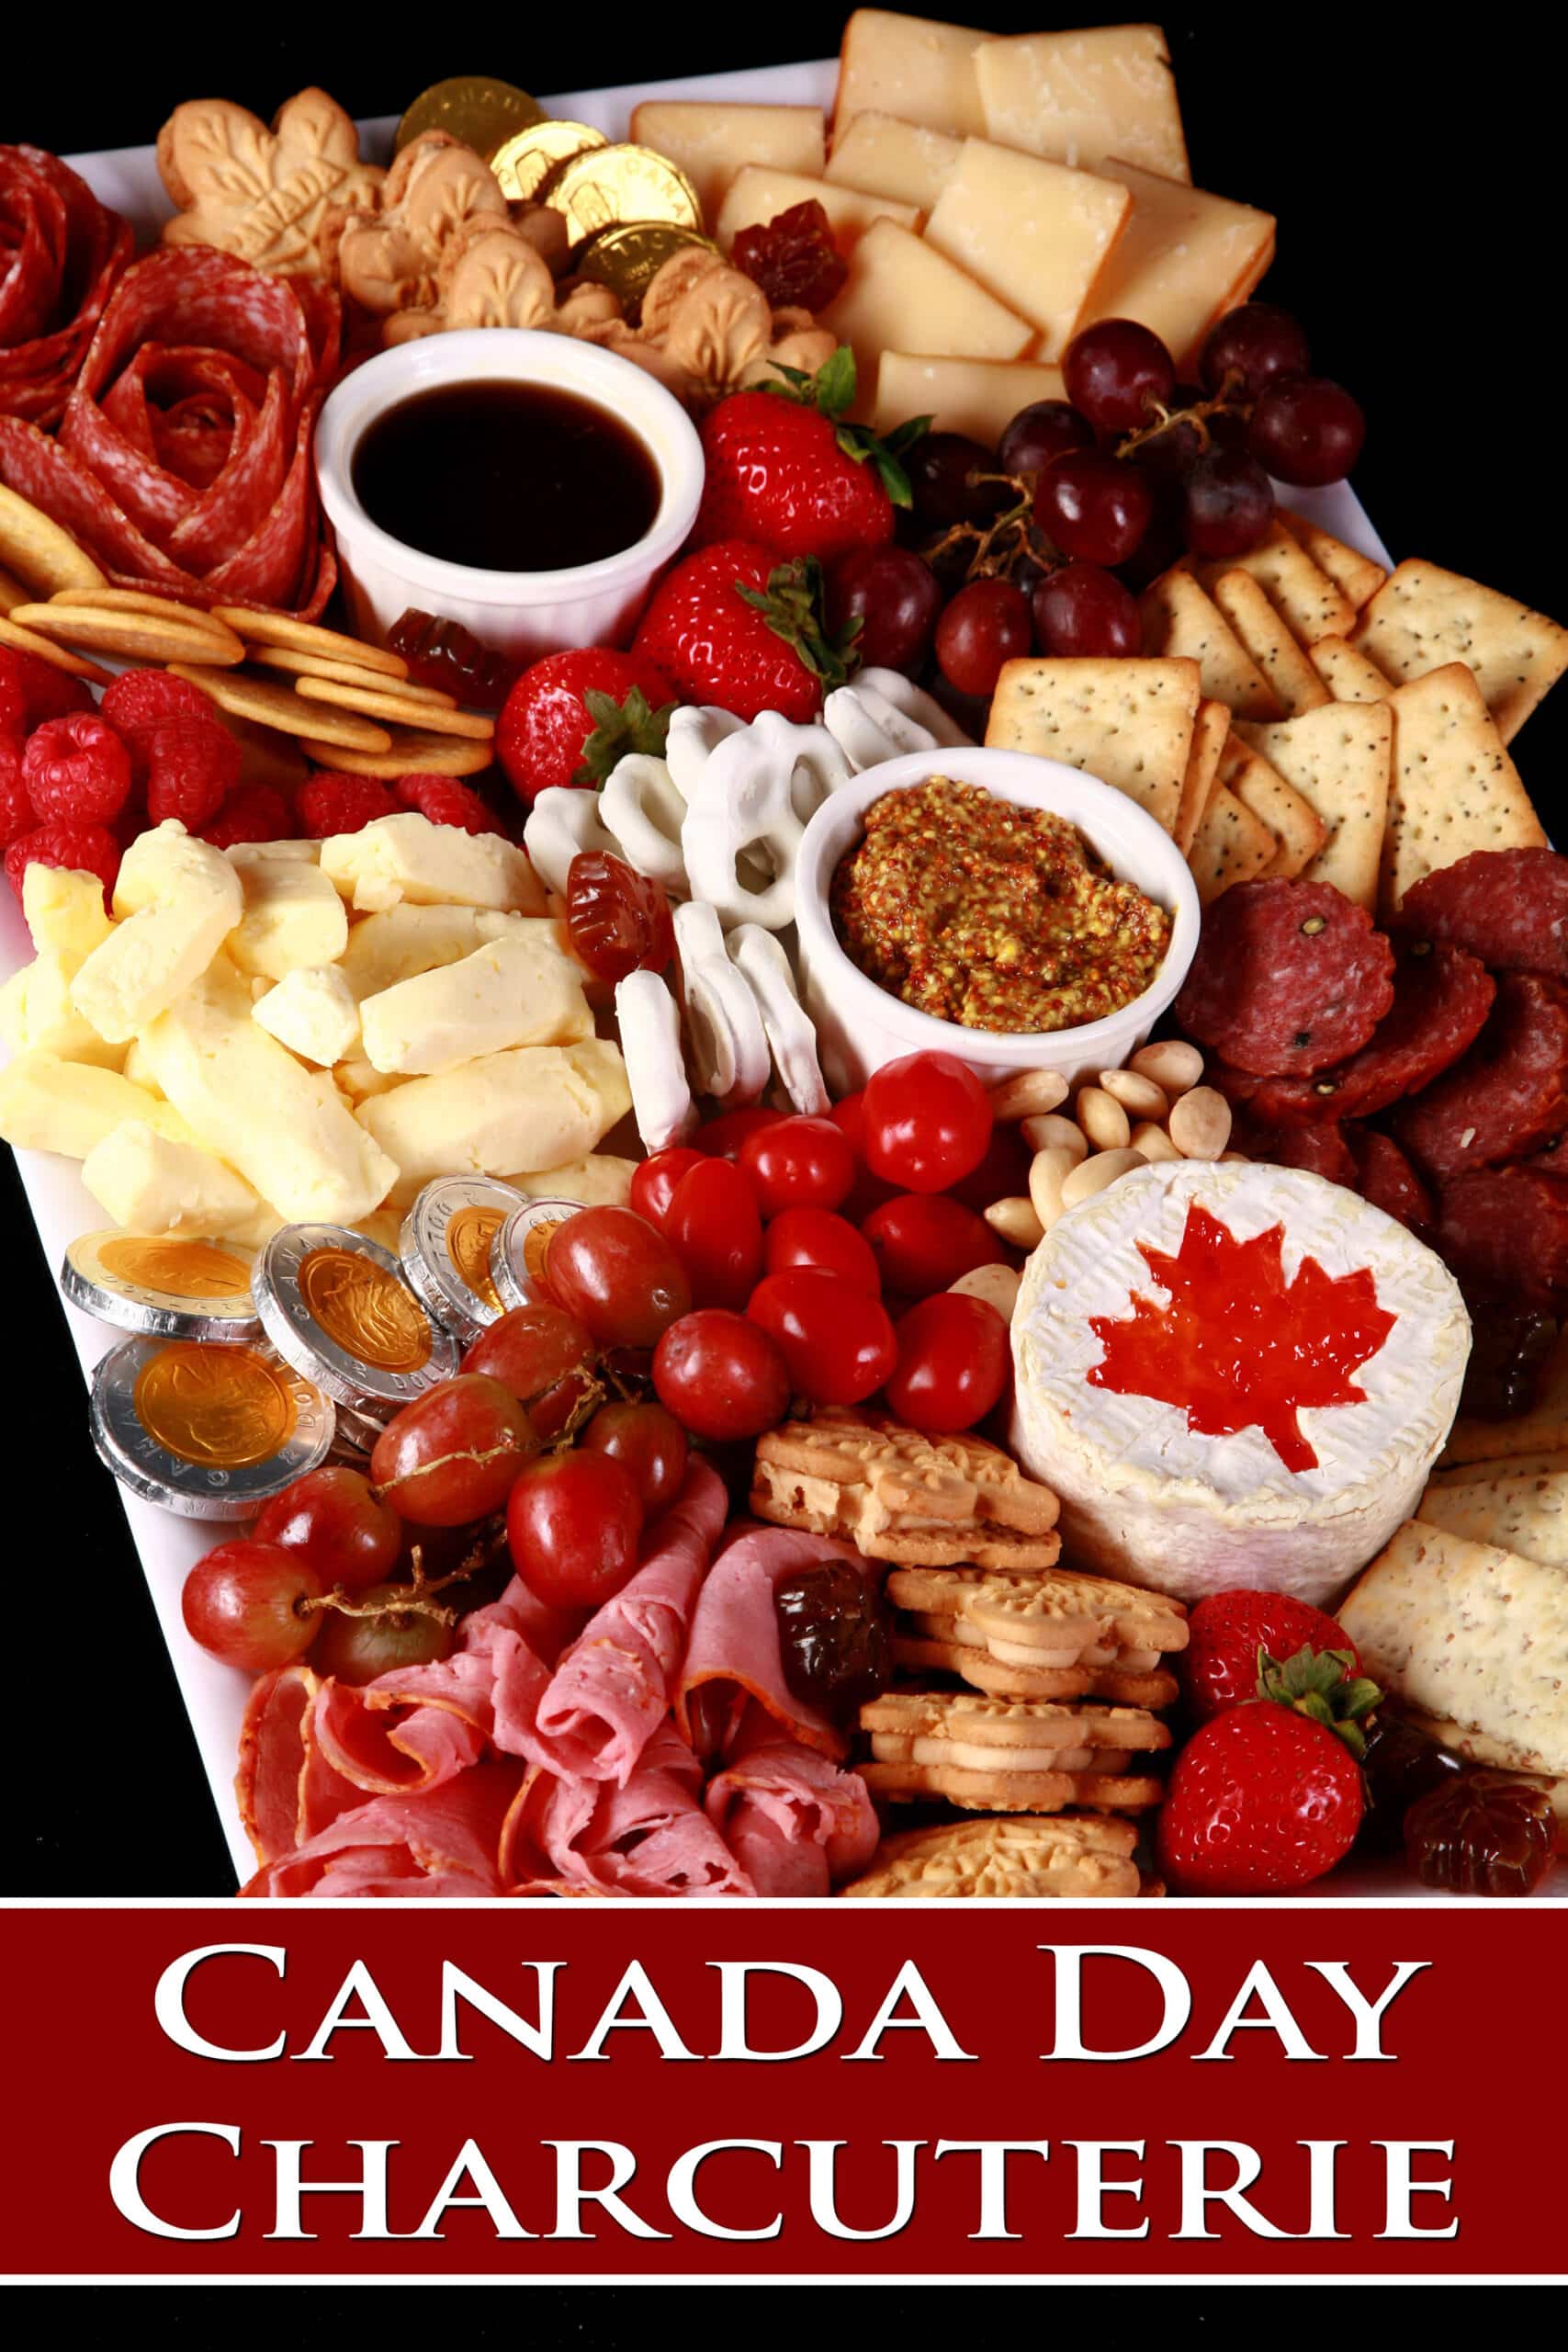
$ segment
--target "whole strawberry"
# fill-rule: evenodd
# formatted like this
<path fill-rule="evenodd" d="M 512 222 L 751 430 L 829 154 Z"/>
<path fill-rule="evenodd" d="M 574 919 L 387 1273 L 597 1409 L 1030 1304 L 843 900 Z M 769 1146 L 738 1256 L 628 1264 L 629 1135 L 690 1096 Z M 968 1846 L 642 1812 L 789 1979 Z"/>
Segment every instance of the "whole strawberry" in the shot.
<path fill-rule="evenodd" d="M 1266 1655 L 1259 1665 L 1258 1697 L 1230 1708 L 1201 1726 L 1178 1757 L 1155 1832 L 1159 1869 L 1174 1890 L 1189 1895 L 1253 1895 L 1292 1890 L 1323 1876 L 1348 1854 L 1364 1815 L 1365 1795 L 1359 1761 L 1365 1745 L 1358 1721 L 1377 1704 L 1382 1694 L 1371 1681 L 1348 1677 L 1341 1660 L 1303 1650 L 1283 1666 Z"/>
<path fill-rule="evenodd" d="M 601 785 L 622 757 L 634 752 L 662 754 L 672 702 L 671 680 L 636 647 L 628 652 L 602 648 L 570 650 L 544 657 L 523 673 L 511 688 L 497 721 L 496 753 L 517 796 L 529 805 L 546 787 Z"/>
<path fill-rule="evenodd" d="M 816 377 L 780 367 L 780 381 L 737 392 L 716 402 L 701 425 L 706 467 L 705 490 L 694 534 L 694 545 L 739 537 L 765 546 L 784 556 L 813 556 L 826 561 L 853 550 L 881 547 L 894 536 L 895 507 L 910 505 L 910 489 L 898 455 L 930 421 L 918 419 L 883 442 L 866 427 L 841 421 L 855 391 L 855 366 L 850 348 L 841 345 Z"/>
<path fill-rule="evenodd" d="M 1359 1674 L 1359 1661 L 1354 1646 L 1335 1619 L 1288 1594 L 1238 1589 L 1212 1595 L 1197 1604 L 1189 1619 L 1189 1645 L 1180 1660 L 1180 1679 L 1190 1713 L 1197 1722 L 1206 1722 L 1227 1708 L 1257 1696 L 1260 1650 L 1279 1658 L 1292 1658 L 1303 1647 L 1344 1657 L 1348 1678 Z"/>
<path fill-rule="evenodd" d="M 670 676 L 684 702 L 716 705 L 748 721 L 768 709 L 801 724 L 816 718 L 826 689 L 843 684 L 855 660 L 848 637 L 830 639 L 822 617 L 822 571 L 814 557 L 780 561 L 768 548 L 731 538 L 697 550 L 679 562 L 654 592 L 633 648 L 648 655 Z"/>

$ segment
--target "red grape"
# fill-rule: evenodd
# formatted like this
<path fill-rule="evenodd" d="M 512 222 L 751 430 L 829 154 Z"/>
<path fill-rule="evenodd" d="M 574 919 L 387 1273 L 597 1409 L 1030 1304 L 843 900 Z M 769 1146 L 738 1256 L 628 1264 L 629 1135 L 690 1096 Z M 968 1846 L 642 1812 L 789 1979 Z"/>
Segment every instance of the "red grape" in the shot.
<path fill-rule="evenodd" d="M 1310 350 L 1303 329 L 1288 312 L 1270 303 L 1246 303 L 1224 315 L 1210 331 L 1200 354 L 1199 369 L 1203 387 L 1211 396 L 1219 396 L 1227 387 L 1245 400 L 1255 401 L 1269 382 L 1279 377 L 1304 375 L 1310 365 Z"/>
<path fill-rule="evenodd" d="M 459 1365 L 462 1374 L 483 1374 L 500 1381 L 526 1409 L 536 1436 L 545 1443 L 558 1436 L 592 1386 L 594 1347 L 586 1327 L 575 1317 L 547 1302 L 538 1302 L 503 1313 L 469 1348 Z"/>
<path fill-rule="evenodd" d="M 636 1166 L 630 1182 L 630 1207 L 660 1233 L 665 1233 L 670 1206 L 682 1178 L 703 1160 L 706 1155 L 690 1147 L 669 1146 Z"/>
<path fill-rule="evenodd" d="M 257 1543 L 275 1544 L 305 1559 L 319 1574 L 325 1589 L 339 1585 L 352 1592 L 386 1578 L 397 1564 L 403 1532 L 396 1512 L 376 1496 L 365 1476 L 347 1465 L 329 1464 L 303 1476 L 265 1503 L 253 1529 Z"/>
<path fill-rule="evenodd" d="M 321 1577 L 299 1552 L 270 1543 L 241 1539 L 220 1544 L 199 1560 L 186 1577 L 182 1594 L 182 1615 L 190 1637 L 222 1662 L 257 1674 L 285 1667 L 302 1656 L 317 1636 L 319 1615 L 301 1611 L 300 1603 L 320 1599 L 324 1589 Z"/>
<path fill-rule="evenodd" d="M 864 1088 L 864 1158 L 873 1173 L 909 1192 L 937 1193 L 962 1180 L 977 1166 L 992 1138 L 993 1116 L 989 1096 L 972 1070 L 955 1057 L 943 1052 L 921 1052 L 882 1065 Z"/>
<path fill-rule="evenodd" d="M 892 545 L 854 550 L 836 562 L 829 575 L 827 617 L 835 635 L 856 618 L 862 623 L 854 646 L 863 664 L 888 668 L 914 676 L 927 660 L 942 599 L 942 586 L 929 564 L 913 549 Z"/>
<path fill-rule="evenodd" d="M 744 1316 L 721 1309 L 702 1309 L 682 1317 L 664 1333 L 654 1353 L 653 1378 L 659 1397 L 683 1427 L 696 1436 L 716 1442 L 751 1439 L 784 1419 L 790 1396 L 789 1374 L 783 1354 L 769 1334 Z"/>
<path fill-rule="evenodd" d="M 1107 566 L 1120 564 L 1134 554 L 1153 514 L 1153 494 L 1141 470 L 1107 455 L 1088 452 L 1062 457 L 1046 469 L 1036 483 L 1033 512 L 1036 524 L 1063 553 L 1072 559 Z"/>
<path fill-rule="evenodd" d="M 1046 576 L 1032 591 L 1032 612 L 1036 639 L 1043 652 L 1054 656 L 1127 657 L 1140 655 L 1143 647 L 1142 628 L 1136 599 L 1116 576 L 1092 564 L 1070 563 Z"/>
<path fill-rule="evenodd" d="M 738 1155 L 738 1164 L 750 1181 L 764 1219 L 792 1206 L 811 1206 L 830 1210 L 839 1207 L 853 1187 L 856 1155 L 840 1127 L 826 1117 L 795 1116 L 784 1119 L 745 1138 Z"/>
<path fill-rule="evenodd" d="M 769 1223 L 764 1236 L 765 1267 L 768 1274 L 783 1273 L 800 1267 L 813 1267 L 837 1274 L 873 1297 L 879 1296 L 881 1284 L 875 1259 L 868 1242 L 847 1217 L 816 1207 L 785 1208 Z"/>
<path fill-rule="evenodd" d="M 626 1463 L 604 1451 L 580 1449 L 538 1458 L 526 1466 L 513 1487 L 507 1508 L 507 1541 L 513 1566 L 533 1593 L 554 1607 L 595 1607 L 619 1590 L 636 1570 L 644 1514 L 637 1476 Z"/>
<path fill-rule="evenodd" d="M 428 1611 L 396 1606 L 400 1599 L 408 1599 L 408 1587 L 384 1582 L 357 1596 L 361 1602 L 379 1604 L 376 1615 L 361 1616 L 329 1609 L 311 1657 L 316 1672 L 359 1688 L 388 1673 L 407 1670 L 448 1657 L 456 1644 L 456 1628 L 444 1618 Z"/>
<path fill-rule="evenodd" d="M 1193 553 L 1208 559 L 1230 558 L 1247 552 L 1267 536 L 1274 516 L 1274 497 L 1266 472 L 1252 457 L 1213 448 L 1197 459 L 1189 469 L 1183 488 L 1183 532 L 1187 547 Z"/>
<path fill-rule="evenodd" d="M 998 1404 L 1006 1387 L 1011 1363 L 1008 1326 L 993 1306 L 968 1295 L 943 1291 L 917 1303 L 903 1316 L 897 1328 L 897 1365 L 886 1385 L 887 1408 L 902 1420 L 921 1430 L 953 1432 L 970 1429 Z"/>
<path fill-rule="evenodd" d="M 1253 457 L 1276 478 L 1297 487 L 1320 487 L 1343 480 L 1354 467 L 1365 441 L 1365 417 L 1358 402 L 1345 388 L 1325 378 L 1293 377 L 1271 384 L 1258 399 L 1251 419 L 1248 447 Z"/>
<path fill-rule="evenodd" d="M 972 475 L 995 476 L 1000 469 L 990 448 L 967 435 L 951 432 L 935 432 L 924 435 L 900 458 L 910 484 L 913 513 L 919 524 L 941 531 L 962 522 L 983 524 L 993 518 L 1010 499 L 1005 483 L 972 481 Z"/>
<path fill-rule="evenodd" d="M 1006 1253 L 991 1229 L 976 1211 L 942 1193 L 899 1194 L 877 1209 L 865 1221 L 863 1234 L 874 1251 L 884 1287 L 917 1299 L 948 1288 L 964 1274 L 983 1264 L 1006 1262 Z"/>
<path fill-rule="evenodd" d="M 690 1280 L 668 1239 L 629 1208 L 605 1205 L 588 1208 L 563 1221 L 551 1234 L 545 1259 L 545 1280 L 556 1302 L 579 1318 L 600 1346 L 646 1348 L 691 1306 Z"/>
<path fill-rule="evenodd" d="M 1029 607 L 1022 592 L 1010 581 L 986 577 L 961 587 L 941 615 L 935 636 L 936 657 L 944 674 L 960 692 L 976 696 L 991 694 L 1005 662 L 1027 653 L 1032 640 Z"/>
<path fill-rule="evenodd" d="M 667 1236 L 689 1277 L 693 1303 L 699 1306 L 742 1308 L 761 1272 L 763 1254 L 761 1223 L 756 1193 L 742 1166 L 722 1159 L 704 1159 L 682 1178 L 673 1196 L 667 1220 Z"/>
<path fill-rule="evenodd" d="M 1066 401 L 1045 400 L 1029 404 L 1011 419 L 1002 434 L 998 451 L 998 469 L 1014 477 L 1034 477 L 1056 458 L 1073 452 L 1091 450 L 1096 447 L 1094 431 L 1087 419 Z"/>
<path fill-rule="evenodd" d="M 443 1381 L 402 1408 L 385 1428 L 371 1455 L 371 1479 L 402 1518 L 419 1525 L 454 1527 L 482 1518 L 501 1508 L 520 1468 L 537 1450 L 539 1441 L 526 1412 L 510 1388 L 491 1374 L 466 1373 Z"/>
<path fill-rule="evenodd" d="M 1078 334 L 1067 345 L 1061 367 L 1069 401 L 1098 431 L 1109 435 L 1131 433 L 1149 422 L 1154 406 L 1168 404 L 1177 379 L 1169 351 L 1151 330 L 1130 318 L 1098 321 Z"/>
<path fill-rule="evenodd" d="M 581 1444 L 623 1463 L 636 1479 L 644 1511 L 649 1518 L 668 1509 L 680 1490 L 685 1475 L 689 1450 L 685 1433 L 665 1406 L 651 1402 L 612 1402 L 600 1409 L 583 1430 Z"/>
<path fill-rule="evenodd" d="M 893 1326 L 882 1303 L 834 1272 L 801 1268 L 769 1276 L 757 1285 L 748 1307 L 748 1317 L 773 1338 L 783 1354 L 793 1392 L 818 1405 L 849 1405 L 861 1402 L 880 1388 L 894 1367 L 897 1353 Z"/>

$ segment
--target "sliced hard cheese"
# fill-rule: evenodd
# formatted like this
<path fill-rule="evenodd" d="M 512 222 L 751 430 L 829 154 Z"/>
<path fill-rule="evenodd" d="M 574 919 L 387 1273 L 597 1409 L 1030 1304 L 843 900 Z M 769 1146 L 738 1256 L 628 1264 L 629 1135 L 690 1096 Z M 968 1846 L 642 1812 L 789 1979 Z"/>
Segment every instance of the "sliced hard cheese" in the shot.
<path fill-rule="evenodd" d="M 1133 210 L 1093 294 L 1084 320 L 1131 316 L 1165 340 L 1180 369 L 1192 358 L 1215 319 L 1248 298 L 1269 266 L 1274 252 L 1275 219 L 1260 210 L 1190 187 L 1182 180 L 1138 168 L 1136 158 L 1109 160 L 1098 165 L 1102 176 L 1122 184 L 1133 199 Z"/>
<path fill-rule="evenodd" d="M 962 142 L 938 130 L 880 113 L 871 112 L 857 116 L 836 143 L 826 174 L 829 180 L 863 192 L 917 207 L 922 214 L 930 211 L 959 159 Z"/>
<path fill-rule="evenodd" d="M 1011 1327 L 1015 1373 L 1013 1450 L 1023 1467 L 1059 1495 L 1065 1555 L 1076 1565 L 1190 1600 L 1235 1586 L 1265 1586 L 1324 1604 L 1413 1510 L 1455 1412 L 1468 1352 L 1470 1325 L 1458 1287 L 1440 1261 L 1392 1218 L 1319 1176 L 1258 1164 L 1179 1161 L 1131 1172 L 1064 1215 L 1029 1261 Z M 1179 1327 L 1168 1349 L 1148 1339 L 1122 1356 L 1149 1366 L 1149 1393 L 1090 1380 L 1107 1361 L 1110 1329 L 1171 1311 L 1174 1294 L 1157 1282 L 1144 1249 L 1179 1258 L 1198 1209 L 1240 1246 L 1280 1227 L 1279 1292 L 1261 1266 L 1269 1315 L 1244 1305 L 1232 1361 L 1248 1370 L 1207 1414 L 1161 1395 L 1160 1369 L 1179 1363 L 1190 1335 Z M 1292 1349 L 1315 1351 L 1344 1333 L 1345 1351 L 1303 1364 L 1299 1387 L 1288 1385 L 1292 1350 L 1265 1370 L 1255 1334 L 1276 1326 L 1299 1276 Z M 1291 1404 L 1304 1461 L 1279 1421 L 1272 1435 L 1244 1415 Z M 1355 1278 L 1344 1303 L 1302 1268 L 1311 1258 L 1330 1283 Z M 1204 1393 L 1213 1401 L 1227 1335 L 1219 1332 Z M 1395 1319 L 1366 1351 L 1370 1313 Z M 1288 1383 L 1279 1396 L 1264 1386 L 1269 1370 Z M 1233 1260 L 1223 1276 L 1244 1286 L 1247 1277 Z"/>
<path fill-rule="evenodd" d="M 733 179 L 718 211 L 712 233 L 727 252 L 742 229 L 769 222 L 799 204 L 813 201 L 822 204 L 840 250 L 847 252 L 876 219 L 887 217 L 908 228 L 916 227 L 920 217 L 917 207 L 815 178 L 748 164 Z"/>
<path fill-rule="evenodd" d="M 652 148 L 680 165 L 694 187 L 705 220 L 712 220 L 726 191 L 740 169 L 749 164 L 818 177 L 823 173 L 825 155 L 825 121 L 820 107 L 722 102 L 653 100 L 634 107 L 629 127 L 631 141 Z"/>
<path fill-rule="evenodd" d="M 820 316 L 819 322 L 853 349 L 865 408 L 871 407 L 882 351 L 906 345 L 914 328 L 932 354 L 1015 359 L 1032 339 L 1032 328 L 926 243 L 890 220 L 879 220 L 865 232 L 850 257 L 848 282 L 837 299 Z"/>
<path fill-rule="evenodd" d="M 1177 90 L 1164 35 L 1159 27 L 1147 24 L 1024 34 L 987 42 L 976 51 L 975 62 L 987 138 L 1075 166 L 1095 169 L 1112 155 L 1185 182 L 1190 174 Z"/>
<path fill-rule="evenodd" d="M 960 137 L 985 130 L 985 118 L 975 70 L 975 52 L 990 36 L 974 29 L 879 10 L 859 9 L 850 17 L 844 32 L 833 121 L 835 145 L 854 118 L 866 111 L 886 113 Z"/>
<path fill-rule="evenodd" d="M 1133 209 L 1132 198 L 1122 185 L 979 139 L 969 139 L 931 215 L 925 232 L 927 241 L 1032 324 L 1040 334 L 1040 356 L 1058 360 L 1086 311 L 1111 252 Z"/>
<path fill-rule="evenodd" d="M 963 433 L 994 448 L 1007 424 L 1021 409 L 1036 401 L 1066 399 L 1061 369 L 1043 362 L 944 357 L 884 350 L 876 380 L 875 423 L 878 432 L 886 432 L 908 417 L 930 414 L 934 431 Z"/>

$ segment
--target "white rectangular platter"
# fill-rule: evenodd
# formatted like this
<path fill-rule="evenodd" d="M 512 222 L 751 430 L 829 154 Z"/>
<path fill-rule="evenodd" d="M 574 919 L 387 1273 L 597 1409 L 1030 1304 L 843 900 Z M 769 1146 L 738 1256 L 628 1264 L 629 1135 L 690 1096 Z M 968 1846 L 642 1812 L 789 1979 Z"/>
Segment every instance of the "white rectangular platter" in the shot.
<path fill-rule="evenodd" d="M 182 1585 L 190 1566 L 219 1537 L 211 1524 L 178 1518 L 120 1489 L 122 1505 L 185 1702 L 238 1879 L 249 1877 L 254 1861 L 237 1815 L 231 1786 L 248 1678 L 212 1660 L 187 1635 L 179 1610 Z M 540 100 L 548 114 L 590 123 L 614 140 L 626 137 L 632 106 L 649 96 L 831 106 L 838 63 L 830 59 L 749 72 L 680 78 L 658 84 L 558 94 Z M 102 1214 L 80 1182 L 77 1163 L 51 1155 L 19 1150 L 16 1156 L 46 1259 L 57 1270 L 69 1241 L 102 1223 Z M 131 220 L 144 246 L 171 209 L 159 180 L 152 144 L 68 157 L 101 198 Z M 1293 504 L 1380 562 L 1391 560 L 1353 492 L 1340 484 L 1325 492 L 1292 493 Z M 1324 1893 L 1372 1899 L 1431 1900 L 1400 1871 L 1372 1871 L 1359 1864 L 1325 1883 Z M 0 979 L 10 975 L 31 953 L 20 910 L 9 891 L 0 890 Z M 86 1382 L 100 1358 L 120 1335 L 62 1303 Z M 367 152 L 379 161 L 389 158 L 396 120 L 385 117 L 361 124 Z M 84 1405 L 78 1442 L 89 1444 Z M 1568 1883 L 1568 1870 L 1551 1875 Z"/>

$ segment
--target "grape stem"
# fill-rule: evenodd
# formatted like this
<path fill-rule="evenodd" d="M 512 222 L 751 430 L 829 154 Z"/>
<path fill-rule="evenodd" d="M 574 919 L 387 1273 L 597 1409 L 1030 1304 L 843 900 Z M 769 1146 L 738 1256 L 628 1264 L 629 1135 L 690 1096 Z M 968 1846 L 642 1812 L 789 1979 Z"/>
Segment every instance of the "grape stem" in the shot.
<path fill-rule="evenodd" d="M 965 477 L 968 488 L 1003 483 L 1016 493 L 1015 502 L 987 526 L 962 520 L 920 551 L 926 562 L 935 564 L 942 556 L 972 543 L 973 548 L 965 566 L 965 582 L 987 577 L 1010 578 L 1026 557 L 1052 569 L 1063 561 L 1060 552 L 1032 524 L 1034 487 L 1028 480 L 1010 474 L 972 472 Z"/>
<path fill-rule="evenodd" d="M 1213 445 L 1207 419 L 1219 413 L 1250 416 L 1250 406 L 1231 397 L 1234 389 L 1242 382 L 1238 371 L 1228 372 L 1218 395 L 1183 409 L 1172 409 L 1151 398 L 1146 404 L 1153 413 L 1152 422 L 1123 437 L 1117 445 L 1113 455 L 1120 460 L 1129 458 L 1134 451 L 1176 426 L 1185 423 L 1192 425 L 1205 449 Z"/>

